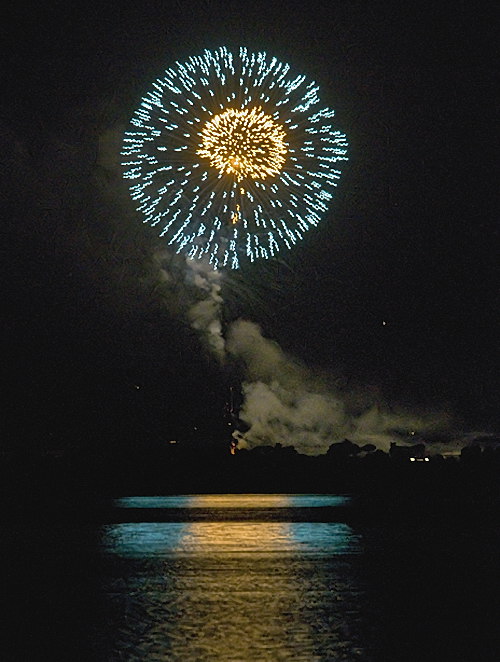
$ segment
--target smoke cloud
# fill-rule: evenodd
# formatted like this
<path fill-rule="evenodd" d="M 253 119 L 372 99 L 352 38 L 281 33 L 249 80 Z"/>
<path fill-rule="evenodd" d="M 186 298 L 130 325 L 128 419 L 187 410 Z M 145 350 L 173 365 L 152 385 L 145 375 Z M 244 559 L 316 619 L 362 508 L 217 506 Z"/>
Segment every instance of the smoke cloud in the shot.
<path fill-rule="evenodd" d="M 234 433 L 241 447 L 252 447 L 263 444 L 276 444 L 293 445 L 299 452 L 314 455 L 326 452 L 330 444 L 349 438 L 353 442 L 363 444 L 370 443 L 385 451 L 389 450 L 390 442 L 400 437 L 414 435 L 418 437 L 443 429 L 450 422 L 446 414 L 429 414 L 422 416 L 409 412 L 388 407 L 365 396 L 361 400 L 358 394 L 339 392 L 326 380 L 284 353 L 277 343 L 264 337 L 257 324 L 239 319 L 231 325 L 228 331 L 226 346 L 229 355 L 244 362 L 246 370 L 246 379 L 242 385 L 244 400 L 239 416 L 249 429 L 244 433 Z"/>
<path fill-rule="evenodd" d="M 193 284 L 206 297 L 191 306 L 188 312 L 188 317 L 193 328 L 199 332 L 209 348 L 219 360 L 223 360 L 225 355 L 225 342 L 222 331 L 221 313 L 223 302 L 221 294 L 221 273 L 212 269 L 210 265 L 202 261 L 196 261 L 186 260 L 187 277 Z"/>
<path fill-rule="evenodd" d="M 238 318 L 226 327 L 223 322 L 225 301 L 222 292 L 224 274 L 214 270 L 208 261 L 186 259 L 175 254 L 168 248 L 153 249 L 153 258 L 141 279 L 161 300 L 172 315 L 183 318 L 197 333 L 207 350 L 222 364 L 237 364 L 244 370 L 241 387 L 243 400 L 238 416 L 247 431 L 234 433 L 240 448 L 280 443 L 294 446 L 299 452 L 314 455 L 324 453 L 331 444 L 347 438 L 360 445 L 369 443 L 387 452 L 391 442 L 409 443 L 435 437 L 450 428 L 451 417 L 443 412 L 421 414 L 388 404 L 379 395 L 358 389 L 340 389 L 332 376 L 327 376 L 304 365 L 285 353 L 277 342 L 265 337 L 257 323 Z M 100 146 L 99 167 L 115 175 L 108 181 L 116 196 L 118 176 L 117 147 L 121 131 L 120 127 L 103 136 Z M 130 209 L 127 195 L 123 201 L 123 209 Z M 435 448 L 450 448 L 447 441 Z"/>

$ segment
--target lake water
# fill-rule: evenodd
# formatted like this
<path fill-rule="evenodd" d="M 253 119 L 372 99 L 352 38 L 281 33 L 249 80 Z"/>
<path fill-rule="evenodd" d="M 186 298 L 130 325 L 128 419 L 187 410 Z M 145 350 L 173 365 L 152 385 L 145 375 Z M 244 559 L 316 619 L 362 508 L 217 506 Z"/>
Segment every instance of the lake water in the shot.
<path fill-rule="evenodd" d="M 112 563 L 106 591 L 109 597 L 110 617 L 117 618 L 116 629 L 121 635 L 110 652 L 110 659 L 230 662 L 304 661 L 368 659 L 362 640 L 361 589 L 352 568 L 352 558 L 362 553 L 361 537 L 345 522 L 289 521 L 302 509 L 334 507 L 348 504 L 347 497 L 304 495 L 204 495 L 196 496 L 120 499 L 116 507 L 129 509 L 140 508 L 182 509 L 187 521 L 122 522 L 102 527 L 102 550 Z M 238 522 L 238 513 L 246 510 L 246 519 Z M 277 514 L 282 521 L 267 521 Z"/>
<path fill-rule="evenodd" d="M 498 535 L 494 526 L 478 518 L 465 523 L 456 518 L 432 518 L 413 514 L 407 518 L 364 518 L 348 496 L 331 495 L 191 495 L 164 497 L 128 497 L 115 500 L 101 525 L 4 525 L 2 539 L 9 563 L 4 562 L 8 578 L 4 601 L 11 611 L 5 632 L 12 652 L 4 660 L 127 661 L 170 662 L 422 662 L 443 660 L 484 662 L 498 659 L 497 637 Z"/>

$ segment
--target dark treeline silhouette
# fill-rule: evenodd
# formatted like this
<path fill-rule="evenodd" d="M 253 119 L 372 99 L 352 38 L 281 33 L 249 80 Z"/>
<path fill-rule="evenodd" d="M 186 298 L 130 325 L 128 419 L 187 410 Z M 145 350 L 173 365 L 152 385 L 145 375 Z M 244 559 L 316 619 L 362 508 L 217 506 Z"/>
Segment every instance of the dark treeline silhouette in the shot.
<path fill-rule="evenodd" d="M 402 446 L 392 445 L 388 454 L 369 444 L 359 445 L 347 440 L 330 445 L 326 455 L 308 456 L 298 453 L 295 448 L 279 444 L 258 446 L 250 450 L 235 449 L 233 455 L 227 446 L 214 443 L 204 446 L 175 442 L 98 447 L 70 452 L 46 451 L 4 454 L 0 471 L 2 512 L 15 512 L 20 508 L 54 508 L 74 510 L 100 500 L 122 495 L 137 495 L 203 493 L 347 493 L 358 495 L 368 505 L 377 502 L 392 508 L 409 503 L 434 505 L 438 503 L 484 503 L 488 508 L 497 503 L 499 498 L 500 448 L 475 446 L 464 447 L 459 455 L 446 458 L 439 454 L 426 456 L 424 445 Z"/>

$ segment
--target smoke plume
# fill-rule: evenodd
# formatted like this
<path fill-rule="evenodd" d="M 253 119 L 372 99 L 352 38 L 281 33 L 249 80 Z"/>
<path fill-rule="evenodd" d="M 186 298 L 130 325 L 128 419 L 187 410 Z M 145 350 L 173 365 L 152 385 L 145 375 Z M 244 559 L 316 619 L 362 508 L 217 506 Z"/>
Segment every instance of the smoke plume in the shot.
<path fill-rule="evenodd" d="M 300 452 L 313 455 L 325 452 L 331 444 L 347 438 L 357 443 L 370 443 L 387 452 L 391 441 L 411 434 L 421 436 L 443 428 L 449 421 L 447 415 L 439 414 L 422 416 L 399 409 L 391 408 L 366 396 L 361 399 L 358 394 L 340 392 L 323 377 L 319 377 L 312 371 L 284 353 L 277 343 L 264 337 L 257 324 L 239 319 L 231 325 L 228 331 L 226 345 L 228 354 L 244 363 L 247 376 L 242 386 L 244 399 L 239 416 L 249 429 L 244 433 L 236 433 L 240 447 L 251 447 L 263 444 L 277 444 L 292 445 Z"/>
<path fill-rule="evenodd" d="M 393 440 L 412 441 L 434 434 L 450 425 L 449 417 L 443 413 L 423 415 L 389 405 L 376 395 L 338 388 L 333 377 L 322 375 L 287 355 L 276 342 L 265 337 L 256 323 L 239 318 L 225 327 L 223 323 L 224 301 L 222 293 L 223 274 L 204 261 L 186 259 L 176 255 L 168 247 L 154 251 L 149 270 L 142 278 L 173 315 L 182 317 L 194 329 L 209 352 L 221 363 L 237 363 L 244 372 L 241 386 L 243 401 L 238 415 L 247 430 L 234 432 L 240 448 L 280 443 L 293 446 L 300 452 L 313 455 L 325 452 L 331 444 L 347 438 L 359 444 L 370 443 L 387 452 Z M 100 166 L 108 172 L 114 171 L 112 187 L 117 190 L 116 132 L 109 132 L 101 142 Z"/>
<path fill-rule="evenodd" d="M 204 297 L 189 308 L 188 317 L 193 328 L 199 332 L 207 345 L 219 360 L 223 360 L 225 353 L 225 342 L 222 332 L 221 314 L 223 302 L 221 294 L 221 272 L 212 270 L 211 266 L 202 261 L 186 260 L 186 267 L 187 277 Z"/>

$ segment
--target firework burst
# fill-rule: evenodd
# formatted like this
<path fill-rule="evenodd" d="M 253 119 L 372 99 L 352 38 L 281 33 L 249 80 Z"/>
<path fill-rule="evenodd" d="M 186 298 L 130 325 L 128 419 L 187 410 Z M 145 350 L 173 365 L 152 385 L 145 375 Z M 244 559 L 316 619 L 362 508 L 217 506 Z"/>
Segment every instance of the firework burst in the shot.
<path fill-rule="evenodd" d="M 339 168 L 347 158 L 347 137 L 333 126 L 334 111 L 321 107 L 318 86 L 303 75 L 293 75 L 290 66 L 263 52 L 252 53 L 241 47 L 236 54 L 223 47 L 215 51 L 206 51 L 166 70 L 162 78 L 157 79 L 134 113 L 124 136 L 122 154 L 125 179 L 129 181 L 131 196 L 146 223 L 156 227 L 178 253 L 183 252 L 193 259 L 207 258 L 213 267 L 238 268 L 242 259 L 271 258 L 282 248 L 291 249 L 325 215 L 341 173 Z"/>

